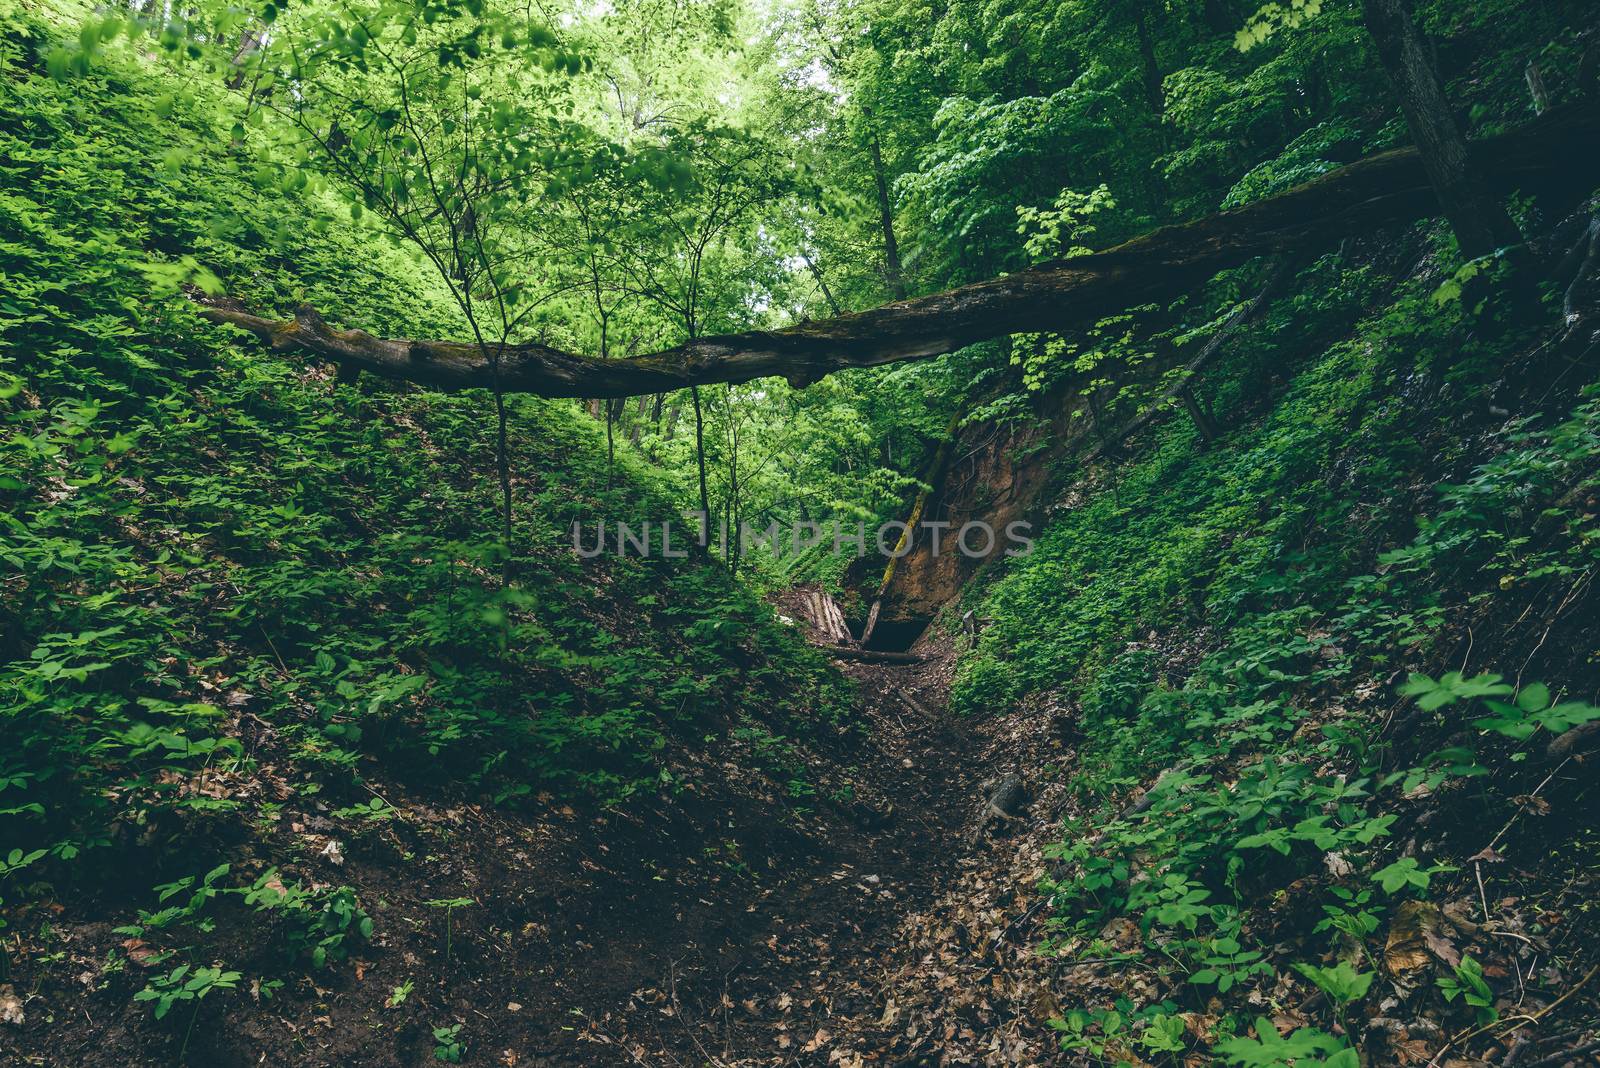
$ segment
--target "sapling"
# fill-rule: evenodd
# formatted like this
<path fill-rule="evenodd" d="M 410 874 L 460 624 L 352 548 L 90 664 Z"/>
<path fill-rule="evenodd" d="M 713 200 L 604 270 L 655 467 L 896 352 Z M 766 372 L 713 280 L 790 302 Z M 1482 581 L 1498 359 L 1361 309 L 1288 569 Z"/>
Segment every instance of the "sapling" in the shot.
<path fill-rule="evenodd" d="M 450 961 L 452 953 L 453 913 L 456 908 L 469 906 L 475 903 L 473 899 L 464 897 L 443 899 L 434 899 L 423 902 L 426 906 L 434 908 L 443 908 L 446 912 L 446 960 Z"/>

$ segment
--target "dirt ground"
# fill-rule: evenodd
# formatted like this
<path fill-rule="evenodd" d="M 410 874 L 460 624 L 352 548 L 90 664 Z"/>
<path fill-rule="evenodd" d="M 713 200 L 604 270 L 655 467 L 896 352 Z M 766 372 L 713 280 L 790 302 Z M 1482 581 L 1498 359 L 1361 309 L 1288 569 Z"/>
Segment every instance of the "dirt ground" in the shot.
<path fill-rule="evenodd" d="M 231 898 L 217 916 L 229 966 L 245 973 L 240 989 L 201 1001 L 190 1031 L 186 1005 L 160 1023 L 131 998 L 154 969 L 141 942 L 111 929 L 133 917 L 118 895 L 160 881 L 158 872 L 132 872 L 93 893 L 28 911 L 8 930 L 12 997 L 24 1022 L 0 1028 L 0 1062 L 55 1066 L 154 1064 L 436 1065 L 434 1028 L 458 1025 L 464 1065 L 721 1065 L 915 1063 L 937 1051 L 942 1063 L 1017 1063 L 1049 1055 L 1038 1013 L 1008 1023 L 985 1009 L 1010 957 L 1031 953 L 1027 891 L 1044 869 L 1038 855 L 1052 806 L 1038 797 L 1021 818 L 977 835 L 988 783 L 1009 772 L 1047 763 L 1057 741 L 1018 730 L 1010 721 L 958 722 L 945 712 L 952 638 L 929 635 L 911 664 L 840 662 L 860 692 L 860 727 L 830 746 L 802 751 L 818 796 L 796 798 L 757 760 L 713 763 L 688 748 L 676 756 L 684 789 L 620 809 L 582 810 L 549 797 L 539 819 L 407 795 L 395 784 L 373 786 L 399 814 L 353 834 L 313 800 L 287 799 L 273 824 L 246 836 L 225 822 L 186 828 L 196 855 L 228 857 L 234 876 L 255 877 L 271 866 L 312 886 L 351 885 L 374 919 L 374 935 L 345 961 L 274 991 L 253 978 L 270 972 L 259 922 Z M 278 770 L 270 726 L 250 724 L 259 769 L 235 791 L 272 791 Z M 1003 1055 L 976 1048 L 979 1039 L 1016 1047 Z M 427 903 L 469 898 L 456 908 Z"/>

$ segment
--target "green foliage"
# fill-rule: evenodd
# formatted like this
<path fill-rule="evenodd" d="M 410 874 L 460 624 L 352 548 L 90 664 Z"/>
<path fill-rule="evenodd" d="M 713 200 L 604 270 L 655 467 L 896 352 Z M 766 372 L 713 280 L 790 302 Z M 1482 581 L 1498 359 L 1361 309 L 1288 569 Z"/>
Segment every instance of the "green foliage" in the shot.
<path fill-rule="evenodd" d="M 1443 871 L 1454 870 L 1449 865 L 1437 864 L 1424 869 L 1414 857 L 1402 857 L 1372 874 L 1371 879 L 1379 884 L 1387 894 L 1393 895 L 1408 890 L 1427 891 L 1433 876 Z"/>
<path fill-rule="evenodd" d="M 285 886 L 275 869 L 268 869 L 244 894 L 244 901 L 263 914 L 281 916 L 285 922 L 285 938 L 292 956 L 306 958 L 315 969 L 343 959 L 348 955 L 347 939 L 371 940 L 374 922 L 361 906 L 355 893 L 348 887 L 316 891 L 308 889 L 298 882 Z"/>
<path fill-rule="evenodd" d="M 194 967 L 184 963 L 166 974 L 154 977 L 144 988 L 134 995 L 134 1000 L 140 1002 L 153 1002 L 152 1011 L 157 1020 L 163 1019 L 175 1004 L 184 1001 L 198 1002 L 215 990 L 235 990 L 242 973 L 235 971 L 225 971 L 219 967 Z"/>
<path fill-rule="evenodd" d="M 1082 710 L 1069 821 L 1053 854 L 1051 946 L 1070 958 L 1115 917 L 1134 919 L 1171 979 L 1222 1005 L 1228 1035 L 1292 964 L 1339 1013 L 1368 995 L 1384 897 L 1435 893 L 1452 867 L 1394 854 L 1406 800 L 1472 787 L 1487 805 L 1499 755 L 1600 718 L 1600 708 L 1490 674 L 1413 675 L 1402 691 L 1436 737 L 1413 754 L 1383 730 L 1379 696 L 1453 624 L 1497 594 L 1534 598 L 1587 580 L 1600 560 L 1600 528 L 1586 503 L 1600 454 L 1600 400 L 1488 430 L 1485 365 L 1501 366 L 1503 344 L 1463 325 L 1460 290 L 1487 262 L 1399 282 L 1343 252 L 1302 266 L 1293 290 L 1194 380 L 1180 366 L 1261 284 L 1260 264 L 1232 272 L 1175 306 L 1114 309 L 1076 334 L 1028 333 L 933 361 L 796 388 L 765 380 L 580 411 L 568 404 L 342 382 L 234 341 L 196 315 L 195 301 L 226 299 L 263 312 L 306 302 L 371 332 L 472 338 L 497 368 L 501 343 L 538 340 L 611 359 L 719 331 L 758 331 L 1104 248 L 1153 225 L 1268 197 L 1399 137 L 1354 4 L 1148 5 L 1119 0 L 587 5 L 530 11 L 496 0 L 231 5 L 201 0 L 159 22 L 134 10 L 0 15 L 0 562 L 0 878 L 7 893 L 43 896 L 143 848 L 164 879 L 199 825 L 268 826 L 277 806 L 235 789 L 269 735 L 292 779 L 368 840 L 403 829 L 369 778 L 515 807 L 548 792 L 619 805 L 677 787 L 667 753 L 725 745 L 810 803 L 801 745 L 840 726 L 849 699 L 836 675 L 774 620 L 758 593 L 789 581 L 853 582 L 847 555 L 821 545 L 792 560 L 733 541 L 725 562 L 574 558 L 574 521 L 665 516 L 704 497 L 711 525 L 902 517 L 953 430 L 1023 428 L 1082 398 L 1080 425 L 1100 434 L 1197 383 L 1227 425 L 1213 444 L 1181 418 L 1161 423 L 1130 462 L 1054 472 L 1057 508 L 1034 556 L 993 568 L 968 605 L 991 623 L 955 679 L 954 705 L 969 715 L 1059 699 Z M 156 908 L 121 930 L 193 961 L 242 902 L 292 961 L 326 968 L 374 932 L 354 890 L 284 882 L 276 869 L 230 889 L 225 865 L 158 885 Z M 1565 31 L 1561 6 L 1423 5 L 1429 31 L 1444 41 L 1503 39 L 1470 66 L 1473 127 L 1520 116 L 1528 45 Z M 1064 1048 L 1106 1058 L 1189 1052 L 1177 1007 L 1118 1004 L 1052 1020 Z M 1265 1019 L 1213 1052 L 1240 1065 L 1355 1065 L 1356 1051 L 1315 1026 L 1284 1036 Z M 1295 886 L 1342 958 L 1332 968 L 1288 961 L 1258 909 Z M 149 981 L 156 1014 L 235 986 L 241 973 L 185 963 Z M 1493 1014 L 1481 967 L 1467 957 L 1441 993 Z M 1415 517 L 1419 471 L 1457 476 Z M 432 1028 L 437 1059 L 461 1060 L 460 1024 Z M 1444 739 L 1465 722 L 1483 731 L 1484 752 Z M 448 963 L 458 898 L 440 898 Z M 1129 806 L 1128 788 L 1153 781 L 1145 807 Z"/>
<path fill-rule="evenodd" d="M 1244 949 L 1236 937 L 1220 936 L 1206 941 L 1200 948 L 1196 958 L 1202 966 L 1189 975 L 1189 981 L 1195 985 L 1214 985 L 1219 994 L 1225 994 L 1234 987 L 1259 976 L 1271 976 L 1275 970 L 1264 959 L 1261 951 Z"/>
<path fill-rule="evenodd" d="M 445 910 L 446 925 L 445 958 L 447 962 L 451 959 L 453 944 L 453 916 L 456 909 L 470 906 L 476 904 L 475 900 L 466 896 L 453 898 L 428 900 L 423 903 L 426 907 Z"/>
<path fill-rule="evenodd" d="M 1225 1040 L 1217 1044 L 1216 1050 L 1227 1064 L 1248 1068 L 1358 1068 L 1361 1062 L 1358 1053 L 1341 1040 L 1314 1027 L 1301 1027 L 1286 1037 L 1280 1034 L 1271 1020 L 1265 1017 L 1258 1017 L 1253 1024 L 1257 1038 L 1240 1037 Z"/>
<path fill-rule="evenodd" d="M 1341 1008 L 1366 996 L 1376 972 L 1358 973 L 1347 961 L 1341 961 L 1331 968 L 1301 963 L 1295 963 L 1295 969 L 1311 981 Z"/>
<path fill-rule="evenodd" d="M 457 1024 L 441 1026 L 432 1029 L 432 1036 L 435 1044 L 433 1052 L 434 1059 L 446 1063 L 459 1063 L 467 1046 L 460 1036 L 462 1024 Z"/>
<path fill-rule="evenodd" d="M 1469 955 L 1464 955 L 1459 965 L 1454 968 L 1452 976 L 1440 976 L 1436 983 L 1447 1002 L 1454 1002 L 1458 997 L 1475 1010 L 1479 1026 L 1494 1022 L 1498 1017 L 1498 1011 L 1494 1006 L 1493 994 L 1484 978 L 1481 964 Z"/>

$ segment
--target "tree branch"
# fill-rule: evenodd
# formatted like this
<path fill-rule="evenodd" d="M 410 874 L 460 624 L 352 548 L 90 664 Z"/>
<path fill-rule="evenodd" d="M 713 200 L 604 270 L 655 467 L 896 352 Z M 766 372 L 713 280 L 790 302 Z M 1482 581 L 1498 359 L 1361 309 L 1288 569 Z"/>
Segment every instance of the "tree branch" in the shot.
<path fill-rule="evenodd" d="M 1019 332 L 1060 331 L 1124 307 L 1175 299 L 1219 272 L 1271 253 L 1309 253 L 1347 236 L 1438 214 L 1439 205 L 1415 148 L 1402 148 L 1370 156 L 1277 196 L 1190 223 L 1162 228 L 1109 250 L 1043 265 L 998 278 L 853 314 L 780 329 L 708 337 L 650 355 L 607 361 L 533 344 L 505 346 L 499 366 L 502 389 L 554 397 L 612 398 L 779 375 L 802 387 L 841 369 L 936 357 L 984 340 Z M 363 331 L 333 329 L 311 308 L 301 308 L 292 321 L 274 321 L 221 306 L 205 306 L 203 317 L 252 332 L 279 351 L 300 351 L 381 375 L 446 390 L 488 387 L 493 373 L 475 343 L 375 338 Z M 1582 192 L 1594 187 L 1600 154 L 1600 112 L 1592 103 L 1551 110 L 1532 124 L 1470 145 L 1474 166 L 1501 191 L 1533 185 Z"/>

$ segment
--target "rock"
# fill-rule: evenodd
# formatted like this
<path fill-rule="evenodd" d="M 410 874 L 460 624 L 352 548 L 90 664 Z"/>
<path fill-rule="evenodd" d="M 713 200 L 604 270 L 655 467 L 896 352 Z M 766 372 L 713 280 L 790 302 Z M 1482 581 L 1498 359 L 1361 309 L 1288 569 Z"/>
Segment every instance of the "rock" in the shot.
<path fill-rule="evenodd" d="M 1008 775 L 999 781 L 989 796 L 986 812 L 986 818 L 1002 817 L 1010 819 L 1017 816 L 1025 806 L 1028 799 L 1025 785 L 1020 777 L 1015 775 Z"/>
<path fill-rule="evenodd" d="M 1562 761 L 1571 757 L 1583 754 L 1600 747 L 1600 720 L 1594 720 L 1570 729 L 1554 737 L 1547 745 L 1544 756 L 1545 762 L 1551 763 Z"/>
<path fill-rule="evenodd" d="M 23 1006 L 12 985 L 0 985 L 0 1023 L 20 1026 L 26 1021 Z"/>
<path fill-rule="evenodd" d="M 1015 775 L 1007 775 L 994 784 L 984 783 L 985 788 L 988 792 L 978 824 L 971 836 L 971 841 L 974 845 L 990 828 L 1008 823 L 1016 818 L 1026 806 L 1028 799 L 1026 788 L 1021 778 Z"/>

